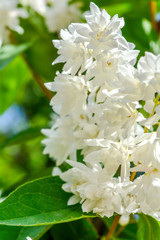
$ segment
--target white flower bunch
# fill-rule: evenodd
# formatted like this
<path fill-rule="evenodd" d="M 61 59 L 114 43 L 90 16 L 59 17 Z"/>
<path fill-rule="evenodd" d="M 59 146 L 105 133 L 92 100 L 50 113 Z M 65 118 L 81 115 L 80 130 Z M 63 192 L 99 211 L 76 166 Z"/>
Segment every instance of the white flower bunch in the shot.
<path fill-rule="evenodd" d="M 136 67 L 134 67 L 139 51 L 134 50 L 134 44 L 128 43 L 122 35 L 121 29 L 124 25 L 124 20 L 115 15 L 112 19 L 105 10 L 100 11 L 95 4 L 91 3 L 89 12 L 85 13 L 86 23 L 71 23 L 67 29 L 60 31 L 61 39 L 52 41 L 58 50 L 59 57 L 53 63 L 64 63 L 62 73 L 58 72 L 54 82 L 46 84 L 47 88 L 56 93 L 51 102 L 52 108 L 59 116 L 51 129 L 44 129 L 43 133 L 48 137 L 43 142 L 45 146 L 44 152 L 54 158 L 58 166 L 64 163 L 70 164 L 70 169 L 59 175 L 64 180 L 63 189 L 74 194 L 67 203 L 71 205 L 81 202 L 83 212 L 90 212 L 109 217 L 116 213 L 128 218 L 131 213 L 146 213 L 160 220 L 160 130 L 159 126 L 160 112 L 160 55 L 156 56 L 151 53 L 146 52 L 145 56 L 141 57 Z M 77 159 L 77 150 L 81 151 L 84 160 Z M 144 117 L 140 112 L 148 112 L 148 118 Z"/>
<path fill-rule="evenodd" d="M 9 30 L 12 30 L 17 32 L 20 34 L 24 33 L 23 32 L 23 30 L 19 24 L 19 17 L 26 18 L 28 15 L 26 11 L 24 9 L 20 8 L 17 7 L 18 1 L 19 0 L 1 0 L 0 3 L 0 45 L 4 42 L 2 41 L 6 41 L 8 37 Z"/>
<path fill-rule="evenodd" d="M 80 21 L 81 12 L 79 8 L 81 6 L 77 3 L 73 3 L 71 4 L 70 5 L 69 0 L 18 0 L 24 5 L 28 5 L 45 18 L 46 25 L 50 33 L 51 32 L 58 32 L 63 28 L 67 27 L 71 22 L 75 22 Z"/>
<path fill-rule="evenodd" d="M 51 6 L 47 6 L 46 8 L 45 17 L 47 27 L 50 32 L 58 32 L 63 28 L 67 27 L 71 22 L 79 22 L 80 20 L 81 13 L 79 9 L 79 5 L 74 3 L 75 4 L 69 4 L 69 0 L 52 0 L 52 2 Z"/>
<path fill-rule="evenodd" d="M 41 15 L 44 15 L 46 10 L 46 1 L 48 0 L 19 0 L 20 3 L 25 6 L 30 6 L 32 8 Z"/>

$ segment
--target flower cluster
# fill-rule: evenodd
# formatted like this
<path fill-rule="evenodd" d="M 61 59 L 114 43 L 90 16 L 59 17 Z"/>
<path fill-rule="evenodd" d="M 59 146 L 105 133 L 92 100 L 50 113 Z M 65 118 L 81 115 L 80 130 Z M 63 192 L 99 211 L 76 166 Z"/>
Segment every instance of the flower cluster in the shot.
<path fill-rule="evenodd" d="M 45 13 L 46 6 L 47 0 L 33 0 L 35 1 L 31 0 L 19 0 L 20 4 L 22 4 L 24 6 L 29 6 L 41 15 L 44 15 Z"/>
<path fill-rule="evenodd" d="M 47 88 L 56 93 L 51 102 L 52 108 L 59 116 L 52 128 L 43 130 L 43 132 L 47 137 L 43 142 L 45 146 L 44 153 L 54 158 L 58 166 L 64 163 L 70 165 L 70 169 L 59 175 L 64 180 L 63 189 L 74 194 L 67 203 L 71 205 L 81 202 L 83 212 L 90 212 L 109 217 L 116 213 L 127 217 L 132 213 L 146 213 L 160 220 L 160 130 L 159 126 L 160 112 L 160 55 L 156 56 L 151 53 L 146 52 L 144 57 L 140 58 L 136 68 L 137 57 L 140 51 L 134 50 L 134 44 L 127 42 L 122 35 L 121 29 L 124 25 L 124 20 L 115 15 L 112 19 L 105 10 L 100 11 L 95 4 L 91 3 L 89 12 L 85 13 L 86 23 L 71 23 L 67 29 L 60 31 L 61 40 L 53 40 L 54 44 L 58 51 L 59 56 L 53 63 L 64 63 L 62 73 L 58 72 L 54 82 L 46 84 Z M 77 159 L 77 152 L 81 152 L 83 160 Z"/>
<path fill-rule="evenodd" d="M 19 0 L 23 5 L 27 5 L 34 9 L 36 11 L 45 18 L 45 21 L 49 31 L 52 32 L 58 32 L 62 29 L 60 28 L 65 28 L 65 27 L 72 22 L 79 22 L 81 13 L 79 9 L 79 4 L 73 3 L 75 4 L 69 4 L 69 0 L 23 0 Z"/>
<path fill-rule="evenodd" d="M 9 30 L 9 29 L 15 31 L 16 31 L 21 34 L 23 33 L 23 29 L 19 26 L 19 17 L 26 18 L 28 15 L 26 11 L 24 9 L 20 8 L 17 7 L 18 3 L 18 0 L 1 0 L 0 3 L 0 45 L 4 42 L 2 41 L 7 41 Z"/>

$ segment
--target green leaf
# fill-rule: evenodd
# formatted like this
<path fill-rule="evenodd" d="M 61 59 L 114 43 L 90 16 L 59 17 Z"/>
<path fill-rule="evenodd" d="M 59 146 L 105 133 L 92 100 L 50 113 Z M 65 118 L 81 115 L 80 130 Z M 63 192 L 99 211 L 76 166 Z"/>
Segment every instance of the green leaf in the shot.
<path fill-rule="evenodd" d="M 138 222 L 138 226 L 137 239 L 140 240 L 159 240 L 160 238 L 160 222 L 153 218 L 149 216 L 142 214 L 141 214 Z"/>
<path fill-rule="evenodd" d="M 124 16 L 124 14 L 128 13 L 129 11 L 130 13 L 133 7 L 132 3 L 130 2 L 123 2 L 125 3 L 121 2 L 123 3 L 113 4 L 115 5 L 110 5 L 106 7 L 105 8 L 106 11 L 112 16 L 118 13 L 119 16 Z"/>
<path fill-rule="evenodd" d="M 1 70 L 9 64 L 15 57 L 29 48 L 32 44 L 33 43 L 26 43 L 22 44 L 17 46 L 18 45 L 6 45 L 0 49 L 0 70 Z"/>
<path fill-rule="evenodd" d="M 58 177 L 48 177 L 40 179 L 25 184 L 20 187 L 8 196 L 0 205 L 0 224 L 6 225 L 23 226 L 33 226 L 54 224 L 68 222 L 80 219 L 87 217 L 96 217 L 92 214 L 83 214 L 80 205 L 67 206 L 67 201 L 71 195 L 63 191 L 61 187 L 63 183 Z"/>
<path fill-rule="evenodd" d="M 38 137 L 42 135 L 41 132 L 42 127 L 31 127 L 31 128 L 24 130 L 11 137 L 0 142 L 0 149 L 2 149 L 2 148 L 14 145 L 19 144 L 26 141 L 31 140 L 34 138 Z"/>
<path fill-rule="evenodd" d="M 82 219 L 74 222 L 65 223 L 56 225 L 51 229 L 51 233 L 54 239 L 55 240 L 63 240 L 61 239 L 70 240 L 94 240 L 98 239 L 98 235 L 92 224 L 87 220 L 86 219 Z M 63 228 L 63 232 L 62 230 Z"/>
<path fill-rule="evenodd" d="M 136 49 L 140 50 L 140 55 L 144 55 L 144 52 L 151 49 L 150 48 L 149 43 L 147 38 L 144 38 L 145 34 L 145 33 L 142 27 L 142 19 L 135 19 L 133 18 L 129 19 L 130 18 L 126 19 L 124 28 L 122 30 L 123 36 L 129 41 L 135 44 L 136 48 Z M 132 25 L 132 29 L 131 27 Z"/>
<path fill-rule="evenodd" d="M 29 227 L 22 227 L 4 226 L 0 226 L 0 240 L 26 240 L 26 236 L 27 238 L 28 236 L 32 238 L 32 240 L 36 240 L 40 239 L 40 238 L 51 226 L 48 227 L 48 226 Z"/>
<path fill-rule="evenodd" d="M 0 95 L 2 100 L 3 98 L 3 101 L 0 101 L 0 114 L 2 113 L 13 103 L 17 96 L 21 94 L 22 88 L 26 82 L 30 77 L 30 72 L 28 69 L 28 68 L 23 60 L 19 55 L 15 60 L 4 69 L 1 71 L 0 72 Z"/>
<path fill-rule="evenodd" d="M 132 240 L 136 240 L 137 238 L 136 239 L 137 227 L 137 223 L 129 223 L 124 229 L 120 235 L 120 237 L 124 237 L 127 238 L 128 236 L 128 239 Z"/>

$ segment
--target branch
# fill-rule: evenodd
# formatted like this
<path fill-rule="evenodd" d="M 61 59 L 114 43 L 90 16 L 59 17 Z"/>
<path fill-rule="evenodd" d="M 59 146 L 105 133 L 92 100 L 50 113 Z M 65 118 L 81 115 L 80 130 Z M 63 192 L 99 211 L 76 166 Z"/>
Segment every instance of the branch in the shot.
<path fill-rule="evenodd" d="M 118 224 L 120 217 L 120 215 L 116 215 L 113 222 L 111 227 L 107 235 L 106 236 L 105 240 L 110 240 L 110 238 L 114 232 Z"/>
<path fill-rule="evenodd" d="M 23 53 L 23 57 L 27 65 L 31 72 L 33 77 L 41 89 L 42 91 L 46 96 L 50 101 L 54 95 L 46 88 L 43 81 L 39 75 L 33 70 L 28 61 L 24 55 Z"/>

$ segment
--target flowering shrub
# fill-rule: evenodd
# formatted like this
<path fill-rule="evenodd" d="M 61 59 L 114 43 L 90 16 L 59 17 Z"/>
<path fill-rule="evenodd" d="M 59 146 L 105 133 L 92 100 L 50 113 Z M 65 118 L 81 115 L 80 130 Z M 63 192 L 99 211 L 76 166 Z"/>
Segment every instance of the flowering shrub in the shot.
<path fill-rule="evenodd" d="M 36 165 L 39 179 L 33 180 L 38 177 L 30 176 L 30 181 L 26 183 L 26 171 L 21 179 L 21 183 L 15 182 L 18 186 L 25 182 L 22 186 L 2 192 L 0 207 L 0 240 L 36 240 L 65 239 L 88 240 L 131 239 L 160 240 L 160 200 L 160 130 L 159 126 L 160 118 L 160 65 L 159 42 L 149 40 L 149 47 L 154 53 L 146 51 L 144 57 L 139 50 L 135 50 L 135 45 L 127 41 L 124 29 L 124 19 L 113 14 L 112 18 L 105 9 L 100 10 L 96 4 L 90 2 L 90 10 L 81 15 L 81 10 L 85 9 L 85 2 L 48 0 L 33 1 L 27 0 L 3 1 L 0 4 L 1 19 L 0 28 L 1 47 L 0 52 L 0 77 L 3 81 L 7 67 L 11 73 L 0 90 L 4 94 L 8 86 L 15 86 L 14 73 L 18 83 L 17 88 L 21 90 L 21 82 L 24 76 L 27 77 L 26 83 L 26 95 L 30 101 L 24 103 L 26 110 L 25 129 L 8 137 L 3 128 L 4 138 L 0 142 L 0 149 L 12 145 L 20 144 L 40 135 L 40 129 L 46 138 L 42 140 L 44 157 L 40 148 L 40 140 L 27 151 L 22 148 L 18 155 L 18 148 L 13 149 L 13 154 L 23 160 L 22 168 L 26 164 L 27 171 L 30 172 L 29 158 L 39 159 L 31 163 L 32 167 Z M 39 97 L 40 101 L 40 108 L 36 103 L 38 96 L 37 85 L 34 91 L 28 81 L 35 79 L 40 88 L 50 101 L 51 109 L 51 117 L 50 128 L 46 127 L 49 115 L 44 98 Z M 147 37 L 151 39 L 152 28 L 158 33 L 158 21 L 142 19 L 142 25 Z M 0 116 L 0 125 L 10 120 L 21 125 L 17 115 L 11 119 L 11 113 L 8 117 Z M 0 105 L 0 113 L 4 112 L 8 107 L 5 100 Z M 54 55 L 55 59 L 52 68 L 47 67 Z M 28 117 L 31 113 L 37 116 L 29 123 Z M 49 44 L 54 37 L 53 44 L 57 50 L 53 50 Z M 155 4 L 151 3 L 150 8 L 153 15 Z M 12 60 L 22 52 L 22 58 Z M 6 42 L 5 35 L 10 45 L 4 46 Z M 32 99 L 29 91 L 34 92 Z M 40 112 L 43 117 L 38 121 Z M 42 127 L 38 122 L 45 123 Z M 50 81 L 54 75 L 54 81 Z M 9 196 L 7 191 L 12 192 Z M 20 35 L 15 32 L 24 33 Z M 14 108 L 19 109 L 16 104 Z M 39 125 L 34 128 L 35 123 Z M 40 153 L 37 154 L 37 147 Z M 46 156 L 47 154 L 53 161 Z"/>
<path fill-rule="evenodd" d="M 42 142 L 46 145 L 44 152 L 55 158 L 57 165 L 67 162 L 71 168 L 59 175 L 66 183 L 62 185 L 64 190 L 73 194 L 67 203 L 70 205 L 80 202 L 84 212 L 92 212 L 104 217 L 110 217 L 115 213 L 125 216 L 136 213 L 144 213 L 160 219 L 160 206 L 159 202 L 160 190 L 160 130 L 159 126 L 160 112 L 159 102 L 160 74 L 160 55 L 156 56 L 152 53 L 146 52 L 144 57 L 140 58 L 135 68 L 139 51 L 134 50 L 134 44 L 130 43 L 123 37 L 121 29 L 124 25 L 124 20 L 115 15 L 112 19 L 105 10 L 101 10 L 92 2 L 90 12 L 85 13 L 86 23 L 74 23 L 69 25 L 68 29 L 61 30 L 62 40 L 54 40 L 53 43 L 58 50 L 59 56 L 53 63 L 65 62 L 62 73 L 57 73 L 55 81 L 47 84 L 48 89 L 56 93 L 51 102 L 52 109 L 60 116 L 50 130 L 42 130 L 48 138 Z M 83 157 L 82 163 L 77 161 L 77 150 L 81 150 Z M 143 116 L 141 109 L 145 110 L 148 114 L 148 119 Z"/>

